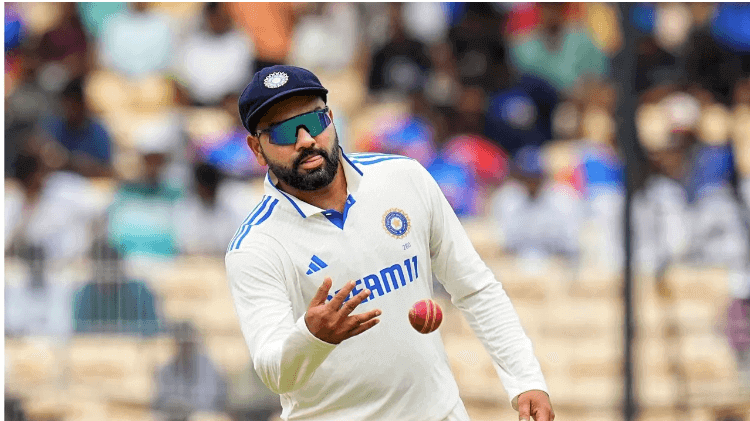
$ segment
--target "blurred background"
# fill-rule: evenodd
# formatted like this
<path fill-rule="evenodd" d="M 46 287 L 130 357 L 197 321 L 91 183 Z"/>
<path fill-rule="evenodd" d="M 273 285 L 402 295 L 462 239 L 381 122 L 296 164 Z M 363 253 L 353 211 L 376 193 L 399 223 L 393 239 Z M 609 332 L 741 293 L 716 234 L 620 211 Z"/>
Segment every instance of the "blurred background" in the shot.
<path fill-rule="evenodd" d="M 235 314 L 224 271 L 223 254 L 236 229 L 262 195 L 264 174 L 247 147 L 237 108 L 238 95 L 257 69 L 282 62 L 312 69 L 330 91 L 329 100 L 344 150 L 402 154 L 420 161 L 437 180 L 480 253 L 512 298 L 545 373 L 558 420 L 623 420 L 624 350 L 623 281 L 626 235 L 631 233 L 635 332 L 633 378 L 639 420 L 750 421 L 750 5 L 726 3 L 637 3 L 624 16 L 618 4 L 584 3 L 5 3 L 5 420 L 160 420 L 178 421 L 278 420 L 280 401 L 257 380 Z M 447 315 L 440 330 L 462 395 L 473 420 L 517 419 L 482 346 L 438 285 L 438 297 Z M 628 41 L 634 43 L 636 109 L 637 145 L 619 139 L 618 94 L 622 82 L 614 79 L 613 59 Z M 634 157 L 632 230 L 625 231 L 626 153 Z M 635 27 L 634 39 L 624 39 L 624 27 Z"/>

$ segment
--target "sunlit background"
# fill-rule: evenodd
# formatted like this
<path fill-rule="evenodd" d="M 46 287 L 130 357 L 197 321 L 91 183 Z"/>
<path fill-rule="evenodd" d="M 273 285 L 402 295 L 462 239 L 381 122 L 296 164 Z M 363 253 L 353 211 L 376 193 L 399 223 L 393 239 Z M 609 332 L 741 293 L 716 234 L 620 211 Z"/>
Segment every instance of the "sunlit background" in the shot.
<path fill-rule="evenodd" d="M 750 5 L 689 3 L 638 4 L 624 17 L 617 4 L 451 3 L 5 3 L 5 420 L 134 420 L 175 421 L 279 420 L 280 402 L 255 376 L 232 303 L 222 261 L 225 249 L 238 226 L 262 196 L 264 171 L 247 148 L 237 109 L 237 97 L 257 69 L 282 62 L 312 69 L 329 90 L 329 102 L 344 151 L 372 151 L 407 155 L 421 162 L 437 180 L 480 253 L 511 296 L 544 371 L 558 420 L 602 421 L 623 419 L 623 305 L 625 157 L 618 134 L 618 85 L 611 60 L 624 46 L 623 21 L 636 26 L 636 90 L 639 167 L 633 201 L 635 395 L 641 420 L 721 421 L 750 420 L 750 217 Z M 473 420 L 517 420 L 487 354 L 442 289 L 436 288 L 446 316 L 440 329 L 461 394 Z"/>

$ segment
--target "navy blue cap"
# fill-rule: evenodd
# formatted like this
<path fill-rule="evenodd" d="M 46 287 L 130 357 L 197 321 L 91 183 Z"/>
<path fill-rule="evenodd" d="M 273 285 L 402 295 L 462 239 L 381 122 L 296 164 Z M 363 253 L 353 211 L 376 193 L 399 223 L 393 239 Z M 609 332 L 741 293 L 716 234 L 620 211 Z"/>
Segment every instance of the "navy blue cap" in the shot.
<path fill-rule="evenodd" d="M 254 133 L 258 121 L 266 110 L 274 103 L 289 96 L 309 94 L 319 94 L 325 102 L 328 90 L 324 88 L 317 77 L 310 71 L 302 68 L 285 65 L 277 65 L 264 68 L 256 72 L 252 80 L 243 91 L 238 101 L 240 117 L 244 126 L 250 133 Z"/>

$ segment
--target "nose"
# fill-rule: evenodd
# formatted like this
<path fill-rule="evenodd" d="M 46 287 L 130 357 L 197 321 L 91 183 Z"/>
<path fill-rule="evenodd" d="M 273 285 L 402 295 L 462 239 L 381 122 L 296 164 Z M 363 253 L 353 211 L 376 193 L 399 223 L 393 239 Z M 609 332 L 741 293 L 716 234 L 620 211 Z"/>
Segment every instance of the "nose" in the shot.
<path fill-rule="evenodd" d="M 307 149 L 311 147 L 315 144 L 315 138 L 311 136 L 307 129 L 303 126 L 300 126 L 297 130 L 297 141 L 295 145 L 296 149 Z"/>

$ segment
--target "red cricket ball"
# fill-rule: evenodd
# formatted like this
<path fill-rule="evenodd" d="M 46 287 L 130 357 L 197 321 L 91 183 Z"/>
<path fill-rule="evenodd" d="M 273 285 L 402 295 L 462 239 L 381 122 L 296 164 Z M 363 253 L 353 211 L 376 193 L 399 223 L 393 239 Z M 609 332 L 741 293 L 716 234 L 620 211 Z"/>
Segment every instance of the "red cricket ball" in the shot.
<path fill-rule="evenodd" d="M 430 333 L 438 329 L 442 321 L 443 315 L 440 306 L 435 302 L 429 299 L 425 299 L 417 302 L 413 305 L 409 312 L 409 320 L 413 328 L 419 332 L 425 334 Z"/>

